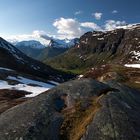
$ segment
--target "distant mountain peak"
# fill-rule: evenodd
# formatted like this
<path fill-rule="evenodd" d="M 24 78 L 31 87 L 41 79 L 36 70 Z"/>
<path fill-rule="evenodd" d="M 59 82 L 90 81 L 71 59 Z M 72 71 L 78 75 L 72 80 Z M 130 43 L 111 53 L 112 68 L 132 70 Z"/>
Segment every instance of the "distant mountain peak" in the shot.
<path fill-rule="evenodd" d="M 25 47 L 30 47 L 36 49 L 41 49 L 46 48 L 46 46 L 42 44 L 38 41 L 34 40 L 29 40 L 31 41 L 22 41 L 17 43 L 16 46 L 18 47 L 22 47 L 20 46 Z"/>
<path fill-rule="evenodd" d="M 50 47 L 61 48 L 69 48 L 75 45 L 78 41 L 77 37 L 76 39 L 59 39 L 51 37 L 45 36 L 46 35 L 42 36 L 38 37 L 40 38 L 35 38 L 27 40 L 14 40 L 16 39 L 12 40 L 11 39 L 7 41 L 11 42 L 14 45 L 19 47 L 22 46 L 29 47 L 37 49 L 42 49 L 46 47 Z"/>
<path fill-rule="evenodd" d="M 62 39 L 64 40 L 56 39 L 52 39 L 50 42 L 49 47 L 62 48 L 69 48 L 75 45 L 78 41 L 78 39 Z"/>

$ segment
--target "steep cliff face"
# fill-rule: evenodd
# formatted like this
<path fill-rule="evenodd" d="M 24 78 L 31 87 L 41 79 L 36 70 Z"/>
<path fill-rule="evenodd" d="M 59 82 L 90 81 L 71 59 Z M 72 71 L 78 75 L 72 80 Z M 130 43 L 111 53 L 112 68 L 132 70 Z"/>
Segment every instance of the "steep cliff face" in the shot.
<path fill-rule="evenodd" d="M 140 25 L 134 25 L 130 27 L 125 29 L 117 29 L 112 31 L 104 32 L 99 32 L 93 31 L 95 32 L 89 32 L 83 35 L 80 39 L 79 44 L 72 48 L 63 55 L 49 61 L 48 61 L 52 66 L 60 68 L 69 69 L 73 69 L 77 68 L 80 69 L 87 68 L 103 64 L 112 63 L 121 64 L 136 63 L 140 63 L 140 50 L 139 52 L 140 46 Z"/>
<path fill-rule="evenodd" d="M 118 83 L 112 81 L 105 84 L 89 79 L 82 79 L 68 82 L 61 85 L 28 101 L 5 112 L 0 115 L 0 136 L 1 140 L 5 140 L 9 138 L 11 140 L 19 139 L 28 140 L 65 140 L 89 140 L 93 139 L 98 140 L 135 140 L 140 139 L 139 130 L 140 132 L 140 120 L 139 122 L 140 112 L 139 108 L 140 104 L 140 91 L 133 89 Z"/>

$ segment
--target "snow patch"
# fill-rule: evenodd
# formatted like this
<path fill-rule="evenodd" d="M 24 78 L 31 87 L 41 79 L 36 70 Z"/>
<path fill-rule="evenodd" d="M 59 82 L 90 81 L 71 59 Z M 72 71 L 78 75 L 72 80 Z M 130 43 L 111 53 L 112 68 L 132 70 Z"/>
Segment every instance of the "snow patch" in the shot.
<path fill-rule="evenodd" d="M 31 86 L 24 84 L 10 85 L 9 86 L 8 82 L 0 80 L 0 89 L 6 89 L 17 90 L 31 92 L 32 94 L 25 95 L 25 97 L 34 97 L 50 89 L 50 85 L 47 89 L 47 87 L 40 87 L 36 86 L 35 88 L 35 86 Z"/>
<path fill-rule="evenodd" d="M 133 55 L 132 58 L 136 58 L 135 59 L 140 61 L 140 51 L 131 51 L 130 53 Z M 138 47 L 139 47 L 139 46 L 138 45 Z"/>
<path fill-rule="evenodd" d="M 14 71 L 14 70 L 2 67 L 0 67 L 0 70 L 12 71 Z"/>
<path fill-rule="evenodd" d="M 28 84 L 32 84 L 37 85 L 41 87 L 48 87 L 46 88 L 51 87 L 49 88 L 53 87 L 51 85 L 44 82 L 34 80 L 25 78 L 20 76 L 16 77 L 10 76 L 9 75 L 7 79 L 11 80 L 15 80 L 21 83 Z"/>
<path fill-rule="evenodd" d="M 20 76 L 16 77 L 12 76 L 8 76 L 7 79 L 8 80 L 14 80 L 20 82 L 20 84 L 12 85 L 8 84 L 8 82 L 3 80 L 0 80 L 0 89 L 7 89 L 16 90 L 20 90 L 29 92 L 33 93 L 25 96 L 26 97 L 34 97 L 54 87 L 56 87 L 54 86 L 60 84 L 53 81 L 49 81 L 49 83 L 47 83 L 39 81 L 26 78 Z"/>
<path fill-rule="evenodd" d="M 84 75 L 79 75 L 78 78 L 79 79 L 83 78 Z"/>
<path fill-rule="evenodd" d="M 104 38 L 98 38 L 98 40 L 104 40 Z"/>
<path fill-rule="evenodd" d="M 127 67 L 138 68 L 140 68 L 140 64 L 126 64 L 123 66 Z"/>

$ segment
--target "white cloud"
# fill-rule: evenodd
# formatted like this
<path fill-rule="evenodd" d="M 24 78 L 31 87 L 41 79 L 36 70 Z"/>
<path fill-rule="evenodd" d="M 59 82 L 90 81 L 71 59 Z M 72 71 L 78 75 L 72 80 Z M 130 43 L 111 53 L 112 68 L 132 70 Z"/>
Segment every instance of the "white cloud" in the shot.
<path fill-rule="evenodd" d="M 61 38 L 65 39 L 63 38 L 70 38 L 68 39 L 79 37 L 85 33 L 86 32 L 90 30 L 88 29 L 93 30 L 102 30 L 102 28 L 95 23 L 93 22 L 79 22 L 78 20 L 70 18 L 59 18 L 61 19 L 57 19 L 53 24 L 55 28 L 56 26 L 57 30 L 57 35 L 58 33 L 57 37 L 63 39 Z"/>
<path fill-rule="evenodd" d="M 112 12 L 113 14 L 117 14 L 119 12 L 117 10 L 113 10 Z"/>
<path fill-rule="evenodd" d="M 14 35 L 5 37 L 5 39 L 6 39 L 11 42 L 14 43 L 18 41 L 18 42 L 22 41 L 26 41 L 33 40 L 40 41 L 43 45 L 47 45 L 51 42 L 50 41 L 51 36 L 46 33 L 45 31 L 36 30 L 31 33 L 33 34 L 28 34 Z"/>
<path fill-rule="evenodd" d="M 102 30 L 100 26 L 99 27 L 96 23 L 90 22 L 83 22 L 85 23 L 81 23 L 82 28 L 83 27 L 90 28 L 94 30 Z"/>
<path fill-rule="evenodd" d="M 17 39 L 22 41 L 23 40 L 30 40 L 35 38 L 39 38 L 44 35 L 46 35 L 48 34 L 44 31 L 36 30 L 31 33 L 33 34 L 29 34 L 15 35 L 9 36 L 9 39 L 12 38 L 16 40 Z"/>
<path fill-rule="evenodd" d="M 44 31 L 40 30 L 35 30 L 34 32 L 33 30 L 32 36 L 33 38 L 37 37 L 35 38 L 43 38 L 49 40 L 51 37 L 52 36 L 48 34 Z"/>
<path fill-rule="evenodd" d="M 111 20 L 107 20 L 104 26 L 104 29 L 108 31 L 113 30 L 122 26 L 126 25 L 126 22 L 124 21 L 119 21 Z"/>
<path fill-rule="evenodd" d="M 57 33 L 56 37 L 59 38 L 63 39 L 66 38 L 70 38 L 68 39 L 79 37 L 85 33 L 86 32 L 90 30 L 88 29 L 92 30 L 99 31 L 108 31 L 113 30 L 117 28 L 121 28 L 123 26 L 127 24 L 125 23 L 127 22 L 123 21 L 107 20 L 103 26 L 100 26 L 93 22 L 79 22 L 78 20 L 70 18 L 59 18 L 61 19 L 57 19 L 53 24 L 57 29 Z"/>
<path fill-rule="evenodd" d="M 35 30 L 34 32 L 33 30 L 32 36 L 36 36 L 39 37 L 43 35 L 46 35 L 46 32 L 41 30 Z"/>
<path fill-rule="evenodd" d="M 83 13 L 82 11 L 77 11 L 73 14 L 75 15 L 79 15 Z"/>
<path fill-rule="evenodd" d="M 57 33 L 62 37 L 64 36 L 66 38 L 70 38 L 79 37 L 82 33 L 83 35 L 83 32 L 80 26 L 80 24 L 76 19 L 68 18 L 59 18 L 61 19 L 57 19 L 53 24 L 55 28 L 56 26 L 57 30 Z"/>
<path fill-rule="evenodd" d="M 94 13 L 92 15 L 96 18 L 94 19 L 100 20 L 103 14 L 99 12 Z"/>

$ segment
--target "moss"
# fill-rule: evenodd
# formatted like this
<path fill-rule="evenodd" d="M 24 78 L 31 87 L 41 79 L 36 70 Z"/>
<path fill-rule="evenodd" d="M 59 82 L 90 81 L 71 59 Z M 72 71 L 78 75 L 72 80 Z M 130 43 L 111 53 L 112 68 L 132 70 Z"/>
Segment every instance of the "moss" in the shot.
<path fill-rule="evenodd" d="M 88 107 L 84 108 L 82 107 L 83 103 L 83 101 L 78 101 L 75 105 L 75 111 L 69 114 L 70 113 L 66 112 L 64 114 L 65 118 L 63 124 L 61 128 L 60 139 L 63 140 L 79 140 L 86 132 L 86 128 L 90 123 L 93 119 L 94 116 L 101 106 L 98 102 L 99 98 L 99 97 L 94 98 L 89 100 L 88 103 Z"/>

